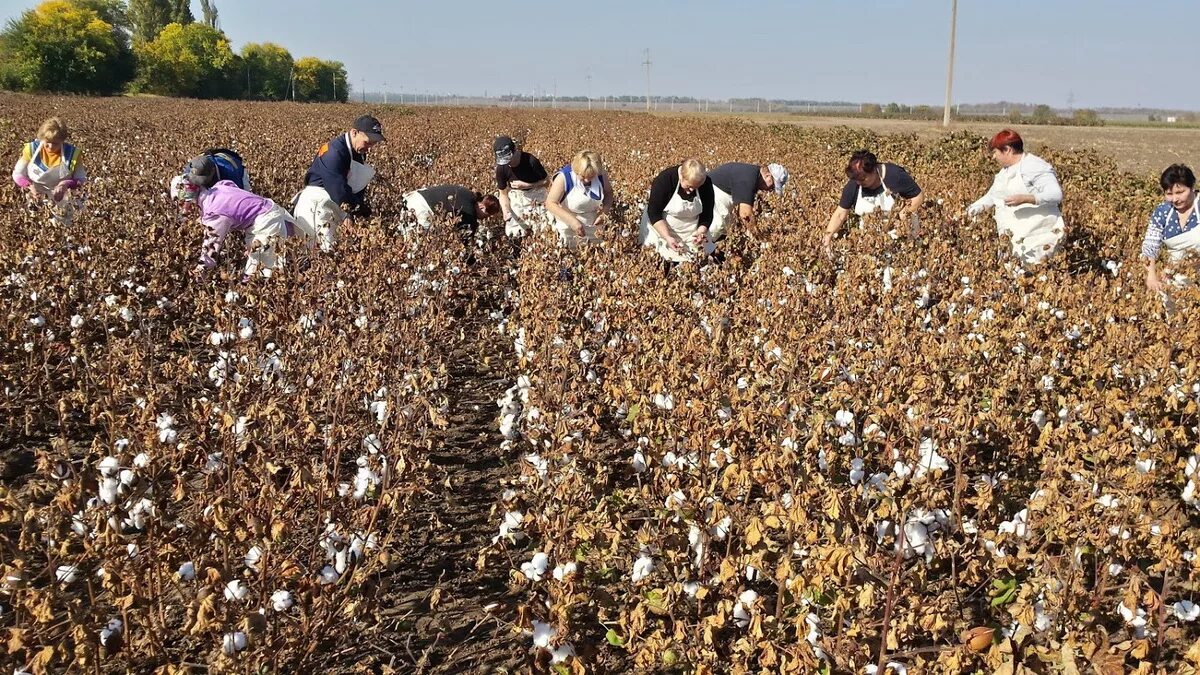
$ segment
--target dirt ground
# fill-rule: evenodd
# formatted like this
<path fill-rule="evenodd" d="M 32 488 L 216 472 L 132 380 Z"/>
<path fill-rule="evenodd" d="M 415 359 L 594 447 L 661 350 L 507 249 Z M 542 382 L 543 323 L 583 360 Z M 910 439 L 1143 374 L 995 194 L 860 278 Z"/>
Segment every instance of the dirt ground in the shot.
<path fill-rule="evenodd" d="M 1061 149 L 1093 149 L 1113 156 L 1123 170 L 1155 176 L 1170 163 L 1182 162 L 1194 167 L 1200 164 L 1200 129 L 1192 128 L 1129 127 L 1119 126 L 1085 127 L 1032 125 L 1012 125 L 1026 141 L 1029 149 L 1035 152 L 1039 146 L 1048 144 Z M 882 133 L 914 133 L 923 138 L 934 138 L 953 131 L 965 130 L 982 135 L 990 135 L 1007 125 L 1001 122 L 991 123 L 967 122 L 952 124 L 948 131 L 938 122 L 838 117 L 799 116 L 771 114 L 742 114 L 730 116 L 766 124 L 782 123 L 810 127 L 846 126 L 867 128 Z"/>

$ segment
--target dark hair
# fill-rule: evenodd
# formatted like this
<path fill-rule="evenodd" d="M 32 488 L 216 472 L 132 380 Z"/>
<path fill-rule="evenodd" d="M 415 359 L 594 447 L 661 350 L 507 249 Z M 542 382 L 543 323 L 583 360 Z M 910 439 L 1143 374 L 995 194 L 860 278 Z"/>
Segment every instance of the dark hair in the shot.
<path fill-rule="evenodd" d="M 878 161 L 876 157 L 872 152 L 865 150 L 860 150 L 852 154 L 845 171 L 846 175 L 851 179 L 856 181 L 861 180 L 870 174 L 875 172 L 878 167 Z"/>
<path fill-rule="evenodd" d="M 1164 192 L 1171 188 L 1173 185 L 1180 184 L 1190 189 L 1195 187 L 1196 180 L 1193 171 L 1187 166 L 1183 164 L 1172 164 L 1162 172 L 1160 180 L 1161 187 Z"/>
<path fill-rule="evenodd" d="M 493 195 L 487 195 L 485 196 L 479 193 L 476 193 L 475 201 L 482 204 L 485 212 L 489 217 L 500 213 L 501 209 L 500 203 L 497 197 Z"/>
<path fill-rule="evenodd" d="M 1018 133 L 1010 129 L 1003 129 L 992 138 L 989 144 L 989 149 L 994 150 L 1002 150 L 1007 147 L 1011 148 L 1015 153 L 1020 154 L 1024 153 L 1023 139 Z"/>
<path fill-rule="evenodd" d="M 191 182 L 205 188 L 212 188 L 218 180 L 219 174 L 216 164 L 211 157 L 206 154 L 195 157 L 189 161 L 185 169 L 184 175 Z"/>

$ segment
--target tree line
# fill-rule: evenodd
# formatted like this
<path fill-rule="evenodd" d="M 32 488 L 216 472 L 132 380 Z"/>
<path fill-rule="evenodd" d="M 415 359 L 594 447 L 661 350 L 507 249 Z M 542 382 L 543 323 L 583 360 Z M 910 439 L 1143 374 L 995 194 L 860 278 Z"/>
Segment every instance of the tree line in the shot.
<path fill-rule="evenodd" d="M 274 43 L 247 44 L 236 54 L 221 29 L 215 0 L 201 0 L 201 18 L 193 16 L 190 0 L 48 0 L 10 20 L 0 35 L 0 90 L 108 95 L 128 92 L 181 97 L 345 102 L 350 94 L 345 67 L 341 62 L 308 57 L 294 59 L 287 49 Z"/>

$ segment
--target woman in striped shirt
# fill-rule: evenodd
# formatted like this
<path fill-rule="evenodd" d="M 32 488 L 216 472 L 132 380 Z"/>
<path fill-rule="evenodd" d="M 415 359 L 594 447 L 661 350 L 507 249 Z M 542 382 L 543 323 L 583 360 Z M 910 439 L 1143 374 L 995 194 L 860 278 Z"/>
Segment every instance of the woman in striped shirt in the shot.
<path fill-rule="evenodd" d="M 1200 253 L 1200 228 L 1198 228 L 1197 199 L 1194 174 L 1188 166 L 1175 163 L 1162 172 L 1160 182 L 1165 199 L 1152 213 L 1143 242 L 1141 256 L 1147 261 L 1146 284 L 1150 291 L 1163 291 L 1164 274 L 1160 273 L 1157 262 L 1161 249 L 1166 248 L 1169 264 L 1179 263 L 1190 253 Z M 1187 280 L 1183 277 L 1174 277 L 1173 282 L 1180 283 Z M 1162 270 L 1169 279 L 1173 276 L 1170 271 Z"/>

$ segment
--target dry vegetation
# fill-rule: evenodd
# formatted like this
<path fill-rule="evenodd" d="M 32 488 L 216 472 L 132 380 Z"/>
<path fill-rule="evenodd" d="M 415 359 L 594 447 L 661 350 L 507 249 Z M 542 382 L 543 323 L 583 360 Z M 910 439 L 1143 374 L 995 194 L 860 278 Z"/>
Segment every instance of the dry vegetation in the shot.
<path fill-rule="evenodd" d="M 1169 315 L 1145 292 L 1135 255 L 1157 188 L 1095 152 L 1042 150 L 1060 172 L 1070 233 L 1065 253 L 1032 276 L 1014 267 L 989 225 L 955 217 L 992 181 L 981 135 L 933 138 L 631 115 L 438 109 L 380 112 L 390 140 L 376 152 L 375 217 L 355 228 L 332 257 L 292 248 L 285 273 L 239 286 L 233 254 L 222 278 L 201 285 L 188 278 L 201 233 L 165 200 L 165 180 L 190 153 L 214 143 L 243 150 L 260 191 L 286 203 L 316 147 L 356 115 L 355 107 L 11 98 L 0 100 L 0 146 L 14 149 L 51 110 L 71 121 L 92 177 L 87 211 L 71 230 L 51 227 L 9 190 L 0 199 L 7 223 L 0 237 L 2 471 L 0 494 L 0 626 L 8 631 L 0 663 L 32 672 L 161 672 L 482 671 L 491 666 L 572 672 L 1036 672 L 1192 672 L 1200 661 L 1196 505 L 1200 341 L 1187 323 L 1199 296 L 1181 290 Z M 569 253 L 538 237 L 520 247 L 489 239 L 476 265 L 464 264 L 453 232 L 407 243 L 394 236 L 403 190 L 447 181 L 488 188 L 492 134 L 513 132 L 551 168 L 586 146 L 604 153 L 617 194 L 616 225 L 601 245 Z M 687 155 L 706 161 L 780 161 L 792 171 L 786 195 L 768 199 L 756 230 L 730 236 L 724 265 L 663 272 L 632 239 L 650 178 Z M 932 198 L 921 242 L 892 238 L 878 219 L 837 242 L 833 263 L 817 252 L 845 156 L 861 146 L 908 167 Z M 507 464 L 472 484 L 438 464 L 457 444 L 464 398 L 487 384 L 465 364 L 501 372 L 513 387 L 479 411 L 492 425 L 471 452 Z M 447 528 L 417 542 L 430 507 L 450 498 L 474 508 L 487 531 Z M 464 578 L 502 580 L 508 589 L 471 587 L 414 571 L 447 569 Z M 492 631 L 434 633 L 450 609 Z M 408 579 L 425 583 L 419 604 L 401 602 Z"/>

